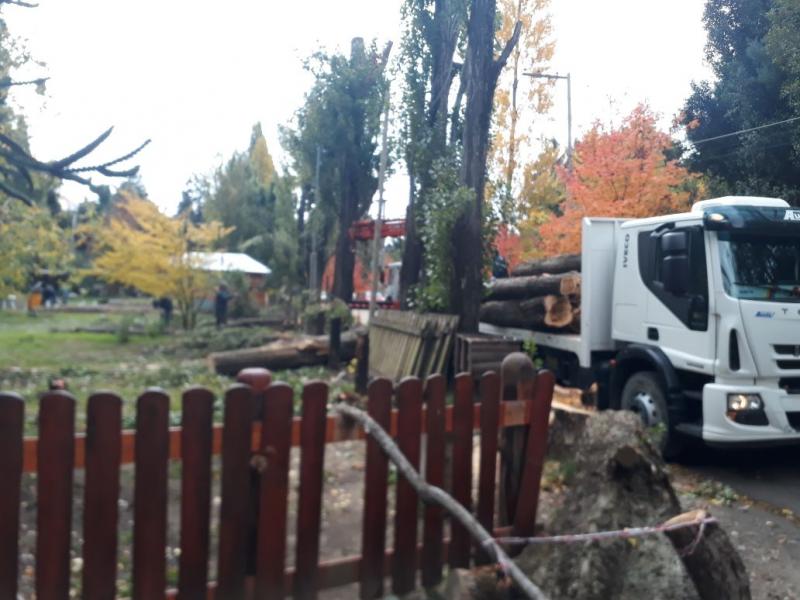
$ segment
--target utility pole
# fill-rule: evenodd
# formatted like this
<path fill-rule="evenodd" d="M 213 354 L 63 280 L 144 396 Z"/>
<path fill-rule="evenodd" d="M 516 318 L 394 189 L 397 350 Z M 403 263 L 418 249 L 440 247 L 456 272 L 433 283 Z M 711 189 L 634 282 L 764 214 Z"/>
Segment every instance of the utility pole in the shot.
<path fill-rule="evenodd" d="M 567 86 L 567 114 L 568 120 L 567 124 L 568 128 L 567 149 L 567 165 L 570 172 L 573 170 L 572 118 L 571 82 L 571 73 L 564 75 L 535 72 L 533 73 L 523 73 L 523 75 L 534 78 L 553 80 L 566 80 Z"/>
<path fill-rule="evenodd" d="M 376 308 L 376 300 L 381 262 L 381 257 L 383 249 L 382 225 L 385 207 L 384 191 L 385 175 L 388 157 L 388 129 L 390 109 L 390 96 L 388 88 L 386 94 L 386 102 L 382 135 L 382 144 L 379 171 L 379 196 L 377 217 L 374 222 L 373 250 L 372 261 L 372 283 L 369 307 L 369 321 L 371 324 Z"/>
<path fill-rule="evenodd" d="M 311 293 L 311 299 L 314 303 L 319 300 L 320 294 L 317 288 L 318 276 L 318 250 L 317 229 L 316 224 L 309 218 L 309 224 L 311 231 L 311 246 L 309 272 L 310 282 L 309 288 Z M 320 197 L 320 179 L 321 157 L 321 146 L 317 144 L 316 151 L 316 164 L 314 190 L 314 196 L 315 206 L 319 207 Z M 310 214 L 318 214 L 319 210 L 315 212 Z"/>

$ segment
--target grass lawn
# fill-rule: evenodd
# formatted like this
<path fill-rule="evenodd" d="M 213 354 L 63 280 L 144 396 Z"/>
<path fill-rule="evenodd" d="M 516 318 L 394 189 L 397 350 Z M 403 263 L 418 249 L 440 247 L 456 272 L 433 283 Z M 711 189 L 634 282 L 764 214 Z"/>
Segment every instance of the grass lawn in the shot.
<path fill-rule="evenodd" d="M 229 378 L 211 373 L 203 360 L 209 351 L 257 345 L 266 342 L 272 331 L 235 329 L 219 331 L 207 325 L 189 333 L 178 331 L 164 335 L 157 333 L 157 313 L 143 317 L 136 317 L 136 326 L 153 335 L 120 335 L 125 323 L 131 325 L 131 317 L 122 315 L 76 314 L 41 311 L 37 317 L 0 311 L 0 391 L 19 393 L 26 401 L 27 434 L 36 435 L 37 399 L 52 378 L 63 378 L 78 402 L 76 421 L 78 430 L 83 430 L 85 422 L 85 402 L 91 393 L 99 391 L 114 391 L 124 400 L 123 416 L 125 428 L 134 426 L 135 400 L 147 387 L 160 387 L 170 394 L 173 425 L 180 422 L 180 394 L 189 385 L 207 386 L 219 397 L 232 382 Z M 334 374 L 321 367 L 276 373 L 275 378 L 287 382 L 295 388 L 297 399 L 303 382 L 316 378 L 330 379 Z M 99 325 L 110 326 L 111 333 L 76 333 L 75 329 Z M 217 418 L 221 418 L 221 402 L 219 408 Z"/>

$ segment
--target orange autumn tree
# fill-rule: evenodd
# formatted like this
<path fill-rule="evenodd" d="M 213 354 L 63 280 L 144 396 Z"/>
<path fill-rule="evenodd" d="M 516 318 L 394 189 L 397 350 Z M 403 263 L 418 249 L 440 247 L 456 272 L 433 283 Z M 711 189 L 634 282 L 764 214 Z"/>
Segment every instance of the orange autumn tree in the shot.
<path fill-rule="evenodd" d="M 692 174 L 675 160 L 667 158 L 666 152 L 672 148 L 672 141 L 668 133 L 660 131 L 657 126 L 657 117 L 647 105 L 641 104 L 617 127 L 605 127 L 598 122 L 576 145 L 574 171 L 559 170 L 567 191 L 567 197 L 560 205 L 561 215 L 552 217 L 539 228 L 542 255 L 580 252 L 581 221 L 584 216 L 638 218 L 687 211 L 694 199 L 702 193 L 702 183 L 698 175 Z"/>

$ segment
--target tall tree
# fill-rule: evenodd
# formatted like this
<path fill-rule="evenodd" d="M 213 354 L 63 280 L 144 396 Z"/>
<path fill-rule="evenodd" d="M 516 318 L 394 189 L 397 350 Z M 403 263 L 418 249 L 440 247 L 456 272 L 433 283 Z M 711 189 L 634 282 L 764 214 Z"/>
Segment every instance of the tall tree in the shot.
<path fill-rule="evenodd" d="M 423 273 L 424 248 L 421 224 L 426 212 L 426 204 L 435 187 L 434 166 L 437 161 L 444 159 L 447 153 L 447 128 L 451 115 L 451 87 L 460 66 L 454 63 L 455 54 L 466 30 L 467 0 L 404 0 L 403 11 L 405 26 L 401 54 L 401 60 L 404 76 L 404 121 L 405 159 L 410 183 L 409 200 L 406 218 L 406 234 L 400 278 L 400 300 L 404 307 L 408 305 L 411 290 L 420 283 Z M 458 97 L 464 94 L 460 89 Z"/>
<path fill-rule="evenodd" d="M 800 121 L 780 123 L 797 115 L 786 92 L 794 79 L 788 67 L 791 59 L 784 62 L 781 57 L 791 57 L 800 43 L 795 29 L 784 36 L 779 32 L 788 22 L 783 20 L 798 4 L 792 0 L 707 0 L 703 19 L 708 33 L 706 57 L 715 74 L 715 81 L 693 84 L 693 92 L 686 104 L 682 121 L 687 127 L 687 135 L 694 148 L 686 160 L 693 169 L 710 175 L 714 192 L 786 196 L 789 200 L 800 201 L 800 167 L 797 159 L 800 148 Z M 770 51 L 767 46 L 768 36 L 775 40 Z"/>
<path fill-rule="evenodd" d="M 296 129 L 284 129 L 284 140 L 294 160 L 296 172 L 302 185 L 320 183 L 313 193 L 313 205 L 306 228 L 316 232 L 318 255 L 322 258 L 335 221 L 337 232 L 335 243 L 334 295 L 346 301 L 352 299 L 355 258 L 348 231 L 352 223 L 368 211 L 377 187 L 378 153 L 378 137 L 387 84 L 384 73 L 391 45 L 380 52 L 374 42 L 367 48 L 360 37 L 352 40 L 350 55 L 317 53 L 307 65 L 316 79 L 296 117 Z M 317 178 L 317 156 L 321 161 Z M 318 267 L 318 277 L 325 270 Z"/>
<path fill-rule="evenodd" d="M 605 127 L 597 122 L 576 145 L 574 169 L 571 173 L 562 167 L 560 173 L 566 185 L 567 197 L 559 207 L 561 215 L 552 217 L 539 228 L 540 251 L 545 254 L 573 253 L 580 251 L 581 223 L 584 216 L 610 217 L 645 217 L 689 210 L 692 201 L 702 194 L 703 186 L 699 176 L 692 174 L 676 160 L 667 157 L 674 146 L 670 135 L 658 130 L 656 117 L 648 107 L 640 105 L 617 127 Z"/>
<path fill-rule="evenodd" d="M 552 30 L 550 15 L 546 13 L 550 0 L 500 0 L 499 7 L 502 17 L 502 23 L 497 35 L 501 40 L 510 38 L 517 22 L 521 23 L 520 38 L 510 56 L 508 68 L 501 74 L 495 94 L 495 129 L 491 152 L 491 167 L 500 180 L 498 194 L 501 199 L 510 200 L 518 197 L 522 184 L 520 157 L 530 153 L 531 146 L 530 131 L 535 115 L 546 112 L 551 104 L 550 84 L 544 80 L 527 77 L 526 73 L 545 70 L 554 53 L 555 43 L 551 38 Z"/>
<path fill-rule="evenodd" d="M 517 22 L 510 37 L 505 43 L 499 55 L 495 59 L 495 25 L 497 13 L 496 0 L 472 0 L 468 26 L 468 40 L 464 65 L 465 95 L 466 99 L 462 139 L 462 157 L 460 183 L 473 194 L 473 199 L 466 207 L 453 228 L 451 240 L 455 260 L 452 279 L 449 286 L 450 310 L 460 316 L 460 328 L 465 331 L 478 331 L 480 301 L 483 291 L 483 269 L 485 246 L 482 230 L 489 138 L 494 95 L 499 76 L 520 35 L 521 24 Z"/>

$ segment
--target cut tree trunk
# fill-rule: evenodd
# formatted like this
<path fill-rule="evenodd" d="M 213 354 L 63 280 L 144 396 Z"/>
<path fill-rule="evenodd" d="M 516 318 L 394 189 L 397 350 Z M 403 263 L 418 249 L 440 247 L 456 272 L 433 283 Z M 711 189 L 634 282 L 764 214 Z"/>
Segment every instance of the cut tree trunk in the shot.
<path fill-rule="evenodd" d="M 574 311 L 568 297 L 553 295 L 546 295 L 522 301 L 514 300 L 490 301 L 481 305 L 480 318 L 482 322 L 499 326 L 529 329 L 562 329 L 572 324 Z"/>
<path fill-rule="evenodd" d="M 714 600 L 718 598 L 725 598 L 729 600 L 750 600 L 751 596 L 748 576 L 742 559 L 726 533 L 716 522 L 706 523 L 700 537 L 699 526 L 669 531 L 666 534 L 681 558 L 693 582 L 701 600 Z M 676 516 L 668 521 L 667 525 L 692 522 L 710 516 L 702 509 Z"/>
<path fill-rule="evenodd" d="M 324 365 L 328 362 L 329 346 L 328 336 L 303 336 L 298 338 L 276 341 L 260 347 L 213 353 L 208 356 L 209 367 L 217 373 L 230 376 L 238 374 L 242 369 L 250 367 L 263 367 L 271 370 L 292 369 L 310 366 Z M 341 334 L 340 360 L 347 362 L 355 358 L 358 330 L 352 330 Z"/>
<path fill-rule="evenodd" d="M 512 277 L 517 277 L 537 275 L 565 273 L 571 271 L 581 271 L 581 256 L 578 254 L 571 255 L 562 255 L 536 260 L 528 261 L 517 266 L 512 273 Z"/>
<path fill-rule="evenodd" d="M 579 296 L 581 287 L 581 274 L 573 271 L 562 274 L 516 277 L 497 279 L 490 284 L 486 300 L 503 300 L 524 299 L 548 295 Z"/>

